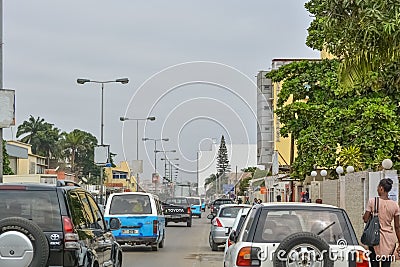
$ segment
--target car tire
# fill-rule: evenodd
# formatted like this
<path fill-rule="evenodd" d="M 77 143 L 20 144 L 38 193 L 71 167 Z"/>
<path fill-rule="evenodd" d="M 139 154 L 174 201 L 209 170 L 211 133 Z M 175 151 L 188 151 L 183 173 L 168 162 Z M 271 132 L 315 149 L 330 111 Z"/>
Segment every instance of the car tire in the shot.
<path fill-rule="evenodd" d="M 201 212 L 198 217 L 201 218 L 202 217 L 201 214 Z"/>
<path fill-rule="evenodd" d="M 300 233 L 295 233 L 288 236 L 283 240 L 277 248 L 273 259 L 274 267 L 283 267 L 288 265 L 288 261 L 290 261 L 290 256 L 287 260 L 287 255 L 297 255 L 297 259 L 302 261 L 303 265 L 305 260 L 301 257 L 301 253 L 305 253 L 305 256 L 314 255 L 322 255 L 324 261 L 322 266 L 327 267 L 333 267 L 334 263 L 332 259 L 325 253 L 329 252 L 329 244 L 319 236 L 313 233 L 309 232 L 298 232 Z M 291 252 L 295 253 L 296 254 L 291 254 Z"/>
<path fill-rule="evenodd" d="M 192 219 L 189 219 L 187 222 L 187 227 L 191 227 L 192 225 Z"/>
<path fill-rule="evenodd" d="M 6 250 L 9 243 L 10 238 L 15 241 L 16 239 L 16 245 L 20 245 L 25 246 L 32 247 L 32 259 L 30 259 L 30 264 L 28 261 L 28 266 L 43 267 L 47 265 L 49 254 L 49 244 L 47 239 L 40 227 L 32 221 L 19 217 L 11 217 L 0 220 L 0 245 L 3 249 L 3 251 Z M 7 258 L 4 256 L 0 262 L 0 265 L 3 266 L 3 260 L 7 267 Z M 14 249 L 10 248 L 10 254 L 14 253 Z M 17 244 L 19 240 L 23 244 Z M 25 259 L 29 261 L 29 258 Z M 21 266 L 26 264 L 22 264 L 22 261 Z M 13 237 L 13 232 L 15 234 Z"/>
<path fill-rule="evenodd" d="M 213 252 L 214 251 L 218 251 L 218 246 L 213 240 L 211 233 L 209 235 L 209 244 Z"/>
<path fill-rule="evenodd" d="M 165 236 L 165 232 L 163 232 L 163 238 L 159 244 L 158 245 L 159 248 L 163 248 L 164 246 Z"/>

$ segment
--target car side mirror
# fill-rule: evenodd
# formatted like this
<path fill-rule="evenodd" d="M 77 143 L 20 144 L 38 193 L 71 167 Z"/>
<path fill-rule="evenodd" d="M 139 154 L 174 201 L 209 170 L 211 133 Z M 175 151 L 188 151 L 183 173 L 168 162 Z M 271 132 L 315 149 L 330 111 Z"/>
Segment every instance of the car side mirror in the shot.
<path fill-rule="evenodd" d="M 237 241 L 237 235 L 235 230 L 232 230 L 229 236 L 229 240 L 232 242 L 236 243 Z"/>
<path fill-rule="evenodd" d="M 121 228 L 121 223 L 119 219 L 117 218 L 111 218 L 109 222 L 109 226 L 110 230 L 117 230 Z"/>
<path fill-rule="evenodd" d="M 210 213 L 207 217 L 207 219 L 213 219 L 215 217 L 214 214 Z"/>

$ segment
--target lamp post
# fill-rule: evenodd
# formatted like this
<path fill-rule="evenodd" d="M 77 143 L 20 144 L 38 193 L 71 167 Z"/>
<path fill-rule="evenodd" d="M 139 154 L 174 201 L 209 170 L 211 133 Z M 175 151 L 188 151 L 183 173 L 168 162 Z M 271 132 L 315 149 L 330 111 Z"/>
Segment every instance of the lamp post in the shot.
<path fill-rule="evenodd" d="M 138 162 L 139 158 L 139 121 L 147 121 L 145 120 L 153 121 L 156 119 L 153 115 L 152 117 L 142 118 L 134 118 L 120 117 L 120 121 L 127 121 L 131 120 L 132 121 L 136 121 L 136 159 Z M 136 191 L 139 192 L 139 172 L 137 172 L 136 175 Z"/>
<path fill-rule="evenodd" d="M 164 175 L 166 180 L 172 183 L 172 172 L 171 174 L 168 167 L 168 173 L 167 170 L 167 161 L 169 165 L 171 161 L 175 160 L 179 160 L 179 158 L 167 159 L 169 158 L 162 158 L 160 159 L 164 161 Z M 167 172 L 168 174 L 168 180 L 167 177 Z"/>
<path fill-rule="evenodd" d="M 104 84 L 109 83 L 117 83 L 126 84 L 130 81 L 129 80 L 128 78 L 121 78 L 114 80 L 103 81 L 99 81 L 87 79 L 78 78 L 77 81 L 78 84 L 93 83 L 101 84 L 101 123 L 100 140 L 101 146 L 104 146 L 103 134 L 104 126 Z M 103 204 L 103 166 L 101 166 L 100 179 L 100 192 L 99 190 L 100 198 L 100 204 Z"/>
<path fill-rule="evenodd" d="M 154 141 L 154 173 L 157 173 L 157 166 L 156 168 L 157 161 L 156 163 L 157 159 L 157 141 L 169 141 L 169 138 L 162 138 L 158 139 L 152 138 L 145 138 L 147 137 L 143 138 L 142 137 L 142 141 Z"/>

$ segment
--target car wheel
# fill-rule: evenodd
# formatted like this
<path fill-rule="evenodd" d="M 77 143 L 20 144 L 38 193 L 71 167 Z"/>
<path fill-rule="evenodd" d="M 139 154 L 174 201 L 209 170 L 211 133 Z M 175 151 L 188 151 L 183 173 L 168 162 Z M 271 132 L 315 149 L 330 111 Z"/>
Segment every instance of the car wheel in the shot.
<path fill-rule="evenodd" d="M 151 246 L 152 251 L 158 251 L 159 245 L 156 243 Z"/>
<path fill-rule="evenodd" d="M 201 218 L 201 214 L 197 217 Z"/>
<path fill-rule="evenodd" d="M 2 248 L 0 252 L 0 266 L 9 266 L 11 261 L 13 266 L 28 266 L 43 267 L 47 264 L 49 253 L 49 245 L 46 237 L 38 225 L 32 221 L 19 217 L 11 217 L 0 220 L 0 247 Z"/>
<path fill-rule="evenodd" d="M 211 233 L 209 235 L 209 244 L 213 252 L 214 251 L 218 251 L 218 246 L 213 240 Z"/>
<path fill-rule="evenodd" d="M 318 263 L 322 266 L 327 267 L 333 267 L 334 263 L 332 259 L 327 255 L 325 254 L 329 252 L 329 244 L 319 236 L 313 233 L 309 232 L 302 232 L 298 233 L 295 233 L 286 237 L 280 244 L 277 248 L 274 258 L 274 267 L 297 266 L 312 266 Z"/>
<path fill-rule="evenodd" d="M 187 222 L 187 227 L 191 227 L 192 225 L 192 219 L 189 219 Z"/>
<path fill-rule="evenodd" d="M 158 246 L 159 248 L 163 248 L 164 246 L 165 236 L 165 232 L 163 232 L 163 239 L 161 241 Z"/>

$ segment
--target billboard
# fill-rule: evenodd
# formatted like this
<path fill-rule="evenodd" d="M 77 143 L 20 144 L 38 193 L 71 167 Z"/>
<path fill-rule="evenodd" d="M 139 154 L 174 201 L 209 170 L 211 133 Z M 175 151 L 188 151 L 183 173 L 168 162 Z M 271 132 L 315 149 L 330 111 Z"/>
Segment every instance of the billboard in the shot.
<path fill-rule="evenodd" d="M 0 89 L 0 128 L 7 128 L 11 126 L 15 125 L 15 90 Z"/>
<path fill-rule="evenodd" d="M 152 176 L 152 183 L 159 183 L 160 179 L 160 177 L 158 173 L 153 173 Z"/>

